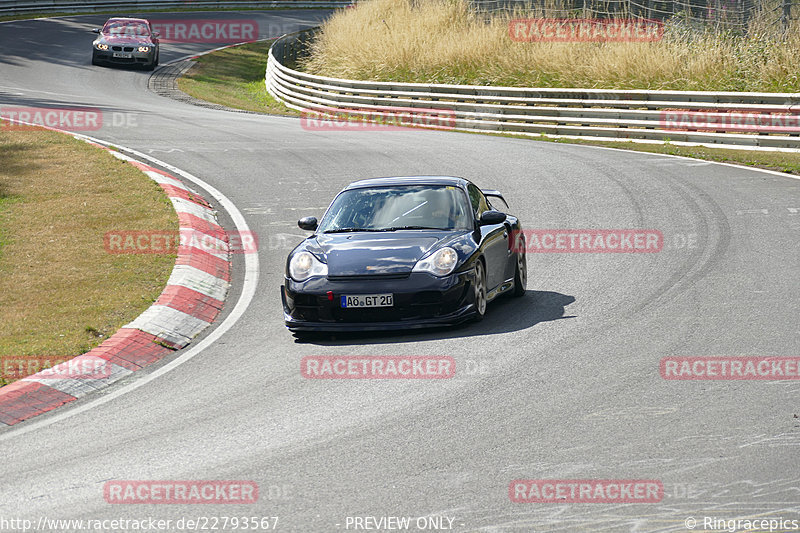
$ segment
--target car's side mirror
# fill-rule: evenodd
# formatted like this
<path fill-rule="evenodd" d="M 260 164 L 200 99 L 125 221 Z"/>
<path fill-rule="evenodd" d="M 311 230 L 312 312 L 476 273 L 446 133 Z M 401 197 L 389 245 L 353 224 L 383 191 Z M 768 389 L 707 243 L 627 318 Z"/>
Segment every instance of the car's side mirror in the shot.
<path fill-rule="evenodd" d="M 507 216 L 506 214 L 499 211 L 493 210 L 488 210 L 481 214 L 479 222 L 481 226 L 498 224 L 502 223 L 506 220 Z"/>
<path fill-rule="evenodd" d="M 93 33 L 100 34 L 101 32 L 102 31 L 98 28 L 94 28 L 90 30 Z"/>
<path fill-rule="evenodd" d="M 298 221 L 298 226 L 302 229 L 310 231 L 313 231 L 317 229 L 318 223 L 316 217 L 311 216 L 302 218 Z"/>
<path fill-rule="evenodd" d="M 156 32 L 152 32 L 152 36 L 156 38 L 159 38 L 160 36 L 160 32 L 154 31 Z"/>

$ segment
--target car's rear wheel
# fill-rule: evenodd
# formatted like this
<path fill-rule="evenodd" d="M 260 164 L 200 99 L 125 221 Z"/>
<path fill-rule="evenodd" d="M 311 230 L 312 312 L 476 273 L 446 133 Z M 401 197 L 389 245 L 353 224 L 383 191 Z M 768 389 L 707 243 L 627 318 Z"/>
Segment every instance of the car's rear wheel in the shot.
<path fill-rule="evenodd" d="M 525 242 L 523 237 L 520 238 L 517 244 L 517 256 L 514 280 L 514 288 L 513 295 L 516 297 L 520 297 L 525 294 L 527 286 L 527 261 L 525 251 Z"/>
<path fill-rule="evenodd" d="M 476 264 L 475 282 L 474 285 L 475 313 L 474 319 L 478 321 L 482 320 L 485 315 L 487 304 L 486 275 L 484 265 L 479 259 Z"/>

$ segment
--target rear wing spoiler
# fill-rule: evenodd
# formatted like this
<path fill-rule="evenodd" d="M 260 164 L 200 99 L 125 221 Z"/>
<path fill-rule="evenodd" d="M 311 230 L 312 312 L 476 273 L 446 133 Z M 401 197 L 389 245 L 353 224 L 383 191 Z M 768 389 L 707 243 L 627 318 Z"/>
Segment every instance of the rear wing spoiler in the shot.
<path fill-rule="evenodd" d="M 504 203 L 506 207 L 510 207 L 508 203 L 503 196 L 498 190 L 494 190 L 482 189 L 481 192 L 485 195 L 483 196 L 499 198 Z"/>

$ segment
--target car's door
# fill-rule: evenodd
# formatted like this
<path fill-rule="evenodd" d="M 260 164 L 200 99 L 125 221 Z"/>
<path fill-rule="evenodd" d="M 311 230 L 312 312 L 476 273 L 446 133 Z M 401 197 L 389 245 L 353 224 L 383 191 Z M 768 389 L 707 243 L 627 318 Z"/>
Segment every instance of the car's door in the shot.
<path fill-rule="evenodd" d="M 486 263 L 486 282 L 488 291 L 493 290 L 504 281 L 509 247 L 508 243 L 509 233 L 505 224 L 491 224 L 477 228 L 481 235 L 481 247 Z M 470 200 L 478 221 L 482 213 L 491 208 L 482 192 L 473 183 L 467 186 Z"/>
<path fill-rule="evenodd" d="M 507 214 L 507 218 L 503 224 L 508 232 L 508 236 L 506 241 L 508 248 L 506 251 L 505 262 L 503 269 L 503 280 L 508 280 L 513 278 L 515 274 L 516 264 L 516 259 L 514 256 L 515 245 L 512 239 L 520 237 L 514 230 L 515 227 L 518 227 L 516 219 L 513 215 L 508 214 L 508 205 L 504 200 L 492 199 L 489 195 L 485 195 L 490 209 L 500 211 Z"/>

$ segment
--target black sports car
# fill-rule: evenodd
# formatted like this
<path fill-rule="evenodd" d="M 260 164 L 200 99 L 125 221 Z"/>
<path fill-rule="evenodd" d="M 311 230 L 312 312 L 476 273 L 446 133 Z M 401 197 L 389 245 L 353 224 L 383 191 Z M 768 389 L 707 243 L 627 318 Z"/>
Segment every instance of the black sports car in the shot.
<path fill-rule="evenodd" d="M 93 43 L 92 65 L 115 64 L 139 65 L 148 70 L 152 70 L 159 64 L 159 32 L 153 32 L 149 21 L 145 19 L 129 18 L 112 18 L 107 20 L 102 29 L 93 29 L 92 32 L 99 34 Z"/>
<path fill-rule="evenodd" d="M 527 271 L 524 242 L 511 240 L 524 238 L 518 218 L 494 209 L 488 197 L 505 201 L 498 191 L 483 191 L 464 178 L 419 176 L 368 179 L 350 184 L 336 196 L 319 223 L 315 217 L 306 217 L 297 222 L 300 228 L 315 232 L 294 249 L 287 257 L 285 283 L 281 288 L 286 326 L 293 331 L 343 331 L 403 329 L 457 324 L 469 319 L 482 320 L 488 302 L 507 292 L 521 297 L 525 292 Z"/>

